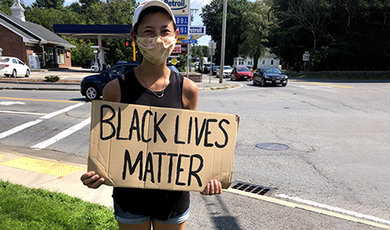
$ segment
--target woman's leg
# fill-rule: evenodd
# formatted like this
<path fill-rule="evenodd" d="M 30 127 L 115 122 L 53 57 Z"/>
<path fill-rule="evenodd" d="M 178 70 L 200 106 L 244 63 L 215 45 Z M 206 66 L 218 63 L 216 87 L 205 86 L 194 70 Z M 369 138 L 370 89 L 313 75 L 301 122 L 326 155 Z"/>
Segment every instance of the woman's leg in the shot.
<path fill-rule="evenodd" d="M 152 224 L 153 224 L 153 230 L 184 230 L 186 225 L 186 221 L 178 224 L 167 224 L 154 221 Z"/>
<path fill-rule="evenodd" d="M 143 223 L 137 224 L 125 224 L 118 222 L 119 229 L 122 230 L 151 230 L 151 221 L 148 221 Z"/>

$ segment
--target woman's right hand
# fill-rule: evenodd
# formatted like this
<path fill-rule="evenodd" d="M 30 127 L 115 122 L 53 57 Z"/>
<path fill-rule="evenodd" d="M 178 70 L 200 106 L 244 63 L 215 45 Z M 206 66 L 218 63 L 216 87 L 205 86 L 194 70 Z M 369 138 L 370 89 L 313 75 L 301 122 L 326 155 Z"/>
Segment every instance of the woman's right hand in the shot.
<path fill-rule="evenodd" d="M 93 171 L 90 171 L 82 175 L 80 179 L 83 183 L 85 185 L 90 188 L 94 188 L 95 189 L 99 187 L 103 183 L 105 179 L 102 177 L 101 177 Z"/>

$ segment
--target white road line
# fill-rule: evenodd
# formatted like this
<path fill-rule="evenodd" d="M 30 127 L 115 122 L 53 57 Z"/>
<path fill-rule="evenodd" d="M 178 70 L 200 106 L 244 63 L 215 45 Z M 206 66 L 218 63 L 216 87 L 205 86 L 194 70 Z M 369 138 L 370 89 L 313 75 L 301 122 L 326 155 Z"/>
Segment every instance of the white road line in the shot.
<path fill-rule="evenodd" d="M 30 127 L 39 123 L 47 119 L 49 119 L 62 113 L 64 113 L 71 110 L 76 108 L 85 104 L 86 103 L 79 103 L 74 105 L 73 105 L 57 111 L 45 115 L 41 117 L 36 120 L 32 121 L 26 123 L 13 128 L 7 131 L 0 133 L 0 139 L 2 139 L 6 137 L 16 133 Z"/>
<path fill-rule="evenodd" d="M 2 110 L 4 111 L 0 111 L 0 113 L 7 113 L 16 114 L 31 115 L 35 115 L 42 116 L 47 114 L 45 113 L 40 113 L 28 112 L 14 111 Z"/>
<path fill-rule="evenodd" d="M 89 118 L 65 130 L 49 139 L 48 139 L 33 146 L 31 148 L 40 150 L 41 149 L 45 148 L 66 137 L 77 131 L 81 129 L 85 126 L 89 124 L 91 119 Z"/>
<path fill-rule="evenodd" d="M 0 105 L 9 105 L 20 104 L 24 104 L 22 105 L 26 104 L 24 102 L 14 101 L 2 101 L 1 100 Z"/>
<path fill-rule="evenodd" d="M 306 204 L 312 206 L 318 207 L 332 211 L 341 213 L 356 217 L 370 220 L 390 225 L 390 221 L 373 216 L 367 215 L 352 211 L 346 210 L 341 208 L 328 205 L 315 202 L 314 201 L 306 200 L 296 197 L 291 197 L 287 195 L 283 194 L 278 194 L 275 196 L 282 198 L 295 201 L 301 203 Z"/>

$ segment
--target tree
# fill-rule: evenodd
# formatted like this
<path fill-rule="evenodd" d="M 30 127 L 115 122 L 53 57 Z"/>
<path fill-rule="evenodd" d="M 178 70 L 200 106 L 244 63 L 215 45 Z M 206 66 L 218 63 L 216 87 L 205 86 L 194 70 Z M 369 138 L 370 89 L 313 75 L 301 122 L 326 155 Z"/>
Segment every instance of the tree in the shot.
<path fill-rule="evenodd" d="M 44 8 L 61 9 L 63 6 L 65 0 L 37 0 L 33 3 L 33 7 Z"/>
<path fill-rule="evenodd" d="M 14 0 L 0 0 L 0 11 L 4 12 L 6 14 L 11 15 L 11 12 L 10 7 L 14 4 Z"/>
<path fill-rule="evenodd" d="M 229 0 L 227 10 L 227 17 L 226 40 L 225 59 L 226 64 L 233 65 L 233 58 L 238 56 L 239 50 L 239 44 L 241 44 L 242 40 L 240 35 L 244 32 L 244 28 L 241 26 L 241 22 L 243 19 L 243 13 L 248 11 L 249 5 L 246 0 Z M 222 0 L 212 0 L 210 4 L 202 8 L 201 16 L 204 24 L 207 28 L 207 34 L 211 36 L 213 40 L 217 42 L 217 47 L 215 55 L 216 59 L 216 62 L 219 62 L 221 51 L 219 47 L 221 47 L 222 31 L 222 12 L 223 4 Z"/>
<path fill-rule="evenodd" d="M 267 48 L 264 45 L 267 40 L 269 29 L 270 23 L 268 20 L 268 13 L 270 9 L 262 1 L 250 2 L 250 11 L 244 12 L 243 16 L 242 25 L 244 31 L 241 35 L 241 40 L 243 41 L 239 46 L 239 54 L 242 55 L 248 56 L 254 59 L 254 64 L 253 69 L 257 69 L 257 61 L 261 55 L 263 55 Z"/>

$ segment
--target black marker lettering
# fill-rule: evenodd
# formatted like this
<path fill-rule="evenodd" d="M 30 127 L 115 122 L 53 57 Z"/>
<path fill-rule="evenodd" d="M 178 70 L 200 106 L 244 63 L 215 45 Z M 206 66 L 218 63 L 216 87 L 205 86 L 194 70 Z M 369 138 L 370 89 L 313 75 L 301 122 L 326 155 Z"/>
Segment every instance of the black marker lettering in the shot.
<path fill-rule="evenodd" d="M 127 138 L 120 137 L 121 125 L 121 109 L 122 108 L 118 107 L 118 122 L 117 126 L 116 139 L 119 140 L 127 140 Z"/>
<path fill-rule="evenodd" d="M 188 135 L 187 144 L 190 144 L 191 140 L 191 136 L 192 126 L 192 122 L 193 118 L 191 115 L 189 122 Z"/>
<path fill-rule="evenodd" d="M 146 117 L 149 113 L 149 115 L 153 115 L 153 114 L 150 110 L 146 110 L 143 115 L 142 120 L 142 130 L 141 128 L 142 136 L 142 141 L 146 143 L 152 140 L 150 139 L 152 138 L 146 139 L 145 136 L 145 129 Z M 148 131 L 147 133 L 149 133 Z"/>
<path fill-rule="evenodd" d="M 180 186 L 184 186 L 186 184 L 184 183 L 179 181 L 180 175 L 181 172 L 185 170 L 182 168 L 181 167 L 181 158 L 184 157 L 190 157 L 189 155 L 179 154 L 177 165 L 176 176 L 176 180 L 175 184 Z"/>
<path fill-rule="evenodd" d="M 208 119 L 207 122 L 204 141 L 204 146 L 207 147 L 213 147 L 213 144 L 208 142 L 208 137 L 210 133 L 211 135 L 211 131 L 209 131 L 209 126 L 211 122 L 217 122 L 217 119 Z"/>
<path fill-rule="evenodd" d="M 145 169 L 143 181 L 146 181 L 147 173 L 150 173 L 151 177 L 151 179 L 150 179 L 153 184 L 154 182 L 154 178 L 153 165 L 153 161 L 152 154 L 149 152 L 147 156 Z"/>
<path fill-rule="evenodd" d="M 135 162 L 134 161 L 134 165 L 131 164 L 131 159 L 130 154 L 128 150 L 125 150 L 124 163 L 124 165 L 122 175 L 122 179 L 125 180 L 126 178 L 126 173 L 127 165 L 129 165 L 129 173 L 131 176 L 134 172 L 138 164 L 140 169 L 139 172 L 139 180 L 142 180 L 142 167 L 143 163 L 142 161 L 143 155 L 143 151 L 140 151 Z"/>
<path fill-rule="evenodd" d="M 102 105 L 100 109 L 100 138 L 101 140 L 105 140 L 110 139 L 115 136 L 115 131 L 116 133 L 115 127 L 112 123 L 111 121 L 115 116 L 115 111 L 111 106 L 107 105 Z M 112 129 L 112 131 L 110 135 L 103 137 L 103 123 L 106 123 L 110 125 Z M 111 117 L 107 119 L 103 119 L 104 114 L 104 110 L 105 108 L 109 109 L 111 111 L 112 115 Z"/>
<path fill-rule="evenodd" d="M 129 140 L 133 140 L 132 139 L 133 130 L 136 130 L 137 134 L 137 140 L 140 141 L 141 137 L 140 137 L 139 120 L 138 113 L 137 109 L 134 109 L 133 114 L 130 130 L 129 128 Z"/>
<path fill-rule="evenodd" d="M 161 176 L 162 160 L 162 156 L 165 155 L 163 156 L 168 155 L 164 152 L 155 152 L 152 154 L 157 155 L 159 156 L 158 163 L 158 169 L 157 180 L 159 184 L 161 181 Z"/>
<path fill-rule="evenodd" d="M 174 153 L 173 153 L 169 153 L 166 155 L 170 156 L 169 164 L 168 169 L 169 167 L 168 171 L 169 169 L 168 174 L 168 183 L 171 183 L 172 179 L 172 173 L 173 161 L 173 157 L 177 157 L 179 155 Z"/>
<path fill-rule="evenodd" d="M 228 135 L 226 131 L 222 125 L 222 123 L 225 123 L 229 125 L 231 123 L 228 120 L 224 119 L 222 119 L 219 123 L 218 125 L 221 130 L 223 133 L 225 138 L 225 142 L 221 145 L 217 142 L 215 142 L 215 146 L 219 148 L 223 148 L 227 145 L 228 141 Z"/>
<path fill-rule="evenodd" d="M 202 182 L 198 174 L 196 173 L 198 173 L 202 170 L 203 166 L 203 160 L 202 156 L 198 154 L 195 154 L 190 157 L 189 175 L 188 176 L 188 184 L 186 185 L 190 186 L 191 184 L 191 176 L 194 176 L 196 179 L 198 183 L 199 187 L 202 187 Z M 200 159 L 199 160 L 199 165 L 198 169 L 194 170 L 192 169 L 193 165 L 194 158 Z"/>
<path fill-rule="evenodd" d="M 167 139 L 164 134 L 159 127 L 159 126 L 167 115 L 166 113 L 161 117 L 159 121 L 157 121 L 157 112 L 155 112 L 154 121 L 154 138 L 153 142 L 156 143 L 157 141 L 157 133 L 158 133 L 164 143 L 167 142 Z"/>
<path fill-rule="evenodd" d="M 175 127 L 175 131 L 174 140 L 175 144 L 185 144 L 185 142 L 183 141 L 179 141 L 178 138 L 179 132 L 178 134 L 179 130 L 179 115 L 177 115 L 176 118 Z"/>
<path fill-rule="evenodd" d="M 202 125 L 200 132 L 199 129 L 198 120 L 196 116 L 195 118 L 195 122 L 196 138 L 195 136 L 196 140 L 196 145 L 198 146 L 202 138 L 202 136 L 204 132 L 207 121 L 208 120 L 204 119 Z"/>

